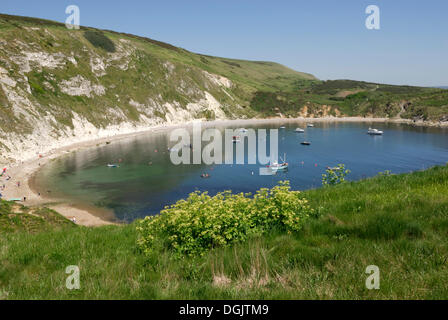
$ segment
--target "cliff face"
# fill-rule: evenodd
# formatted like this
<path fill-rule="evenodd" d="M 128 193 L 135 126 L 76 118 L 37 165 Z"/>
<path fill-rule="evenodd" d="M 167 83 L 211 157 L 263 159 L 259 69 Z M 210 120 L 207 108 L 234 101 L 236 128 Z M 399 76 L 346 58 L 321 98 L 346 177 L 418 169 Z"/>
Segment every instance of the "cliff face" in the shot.
<path fill-rule="evenodd" d="M 64 25 L 48 21 L 0 15 L 0 162 L 30 159 L 55 147 L 94 138 L 143 130 L 155 125 L 182 123 L 197 119 L 246 118 L 255 114 L 251 109 L 246 107 L 255 91 L 268 87 L 269 79 L 280 77 L 295 79 L 314 79 L 310 75 L 299 73 L 274 63 L 241 61 L 198 55 L 176 47 L 149 39 L 108 31 L 85 28 L 78 30 L 67 30 Z"/>

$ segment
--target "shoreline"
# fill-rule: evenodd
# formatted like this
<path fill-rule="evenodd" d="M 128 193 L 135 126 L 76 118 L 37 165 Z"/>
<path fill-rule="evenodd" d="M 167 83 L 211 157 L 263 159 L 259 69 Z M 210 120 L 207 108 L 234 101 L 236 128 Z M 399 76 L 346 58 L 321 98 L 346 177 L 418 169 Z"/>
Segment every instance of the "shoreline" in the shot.
<path fill-rule="evenodd" d="M 105 209 L 97 208 L 76 204 L 72 204 L 67 199 L 47 194 L 41 194 L 36 190 L 34 180 L 36 172 L 51 161 L 71 152 L 93 148 L 103 144 L 150 133 L 152 132 L 156 133 L 188 125 L 186 122 L 185 124 L 165 125 L 150 127 L 146 130 L 89 140 L 53 149 L 46 153 L 41 155 L 41 157 L 33 160 L 29 160 L 14 164 L 10 167 L 6 166 L 7 170 L 4 176 L 0 178 L 0 187 L 4 184 L 6 188 L 0 192 L 3 194 L 3 200 L 16 199 L 22 199 L 19 203 L 28 206 L 44 206 L 56 211 L 67 219 L 76 218 L 76 224 L 89 227 L 96 227 L 108 225 L 117 225 L 118 223 L 113 220 L 112 214 Z M 11 176 L 10 180 L 6 181 L 7 176 Z M 26 201 L 23 200 L 26 196 Z"/>
<path fill-rule="evenodd" d="M 7 169 L 6 174 L 0 178 L 0 186 L 4 184 L 6 187 L 2 192 L 4 200 L 15 199 L 22 199 L 21 204 L 29 206 L 44 206 L 56 211 L 68 219 L 75 218 L 77 224 L 89 227 L 95 227 L 107 225 L 116 225 L 118 224 L 114 219 L 113 213 L 105 209 L 98 208 L 94 208 L 71 203 L 65 199 L 56 197 L 46 194 L 39 194 L 35 189 L 34 180 L 35 174 L 39 169 L 53 160 L 71 152 L 97 147 L 99 145 L 104 144 L 151 133 L 160 133 L 165 131 L 188 126 L 196 122 L 200 122 L 205 127 L 216 125 L 235 125 L 273 123 L 318 122 L 360 122 L 383 123 L 395 123 L 419 126 L 448 128 L 448 123 L 413 122 L 412 120 L 404 119 L 375 118 L 353 117 L 335 117 L 307 118 L 302 117 L 298 118 L 277 118 L 226 120 L 202 121 L 198 120 L 194 121 L 186 122 L 182 124 L 162 125 L 150 127 L 146 130 L 89 140 L 53 149 L 39 158 L 18 163 Z M 11 180 L 5 181 L 6 176 L 11 176 Z M 25 196 L 27 201 L 23 201 Z M 16 185 L 20 182 L 20 186 Z"/>

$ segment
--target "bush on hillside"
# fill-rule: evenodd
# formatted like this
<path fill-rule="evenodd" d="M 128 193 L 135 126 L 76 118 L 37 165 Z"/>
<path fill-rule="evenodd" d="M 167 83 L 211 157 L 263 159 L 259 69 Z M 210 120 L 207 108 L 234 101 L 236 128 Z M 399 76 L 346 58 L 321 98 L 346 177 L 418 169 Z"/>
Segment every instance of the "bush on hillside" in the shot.
<path fill-rule="evenodd" d="M 108 52 L 112 53 L 116 51 L 115 45 L 113 41 L 112 41 L 105 35 L 102 32 L 93 30 L 89 30 L 84 33 L 84 37 L 94 46 L 98 48 L 101 48 Z"/>
<path fill-rule="evenodd" d="M 306 221 L 313 213 L 306 199 L 302 197 L 300 191 L 291 191 L 289 182 L 282 182 L 277 186 L 271 189 L 261 188 L 252 198 L 250 194 L 233 194 L 229 191 L 220 193 L 212 197 L 206 192 L 202 193 L 198 192 L 193 193 L 185 200 L 181 200 L 172 206 L 165 209 L 157 216 L 147 217 L 140 222 L 138 228 L 139 234 L 138 245 L 147 254 L 153 253 L 154 248 L 161 245 L 165 246 L 175 251 L 179 254 L 200 254 L 211 248 L 228 245 L 235 242 L 240 242 L 255 234 L 260 235 L 274 228 L 288 232 L 300 231 Z"/>
<path fill-rule="evenodd" d="M 322 175 L 322 182 L 323 186 L 331 186 L 343 183 L 346 181 L 345 178 L 350 172 L 350 170 L 345 169 L 345 165 L 344 164 L 340 164 L 336 167 L 332 168 L 327 168 L 326 173 Z"/>

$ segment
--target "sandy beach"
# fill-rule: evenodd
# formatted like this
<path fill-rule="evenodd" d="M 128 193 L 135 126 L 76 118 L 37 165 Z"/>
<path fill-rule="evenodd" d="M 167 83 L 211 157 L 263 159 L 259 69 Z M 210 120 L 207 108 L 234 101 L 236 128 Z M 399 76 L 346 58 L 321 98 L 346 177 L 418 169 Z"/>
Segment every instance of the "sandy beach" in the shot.
<path fill-rule="evenodd" d="M 90 227 L 94 227 L 115 224 L 113 214 L 102 209 L 81 207 L 76 204 L 72 204 L 65 199 L 53 197 L 49 194 L 45 192 L 39 193 L 33 186 L 33 180 L 35 172 L 45 165 L 50 161 L 70 152 L 95 147 L 99 145 L 118 140 L 153 132 L 158 132 L 179 127 L 179 125 L 175 126 L 164 126 L 149 128 L 145 131 L 142 131 L 87 141 L 55 149 L 46 154 L 36 155 L 36 159 L 14 164 L 11 167 L 6 164 L 1 165 L 2 169 L 7 168 L 6 172 L 0 179 L 0 186 L 5 186 L 4 190 L 0 190 L 4 200 L 17 199 L 21 199 L 20 203 L 29 206 L 45 206 L 54 210 L 69 219 L 75 219 L 77 224 Z M 8 176 L 11 179 L 7 180 Z"/>
<path fill-rule="evenodd" d="M 0 187 L 5 186 L 4 190 L 0 190 L 4 200 L 17 199 L 21 199 L 21 203 L 28 206 L 45 206 L 55 210 L 67 218 L 71 219 L 75 219 L 77 224 L 90 227 L 94 227 L 115 224 L 113 213 L 96 208 L 80 207 L 79 204 L 72 204 L 68 201 L 64 199 L 53 198 L 51 195 L 45 192 L 40 193 L 33 186 L 33 177 L 37 170 L 53 159 L 55 159 L 65 154 L 78 150 L 95 147 L 99 145 L 135 136 L 175 129 L 176 128 L 191 125 L 191 122 L 183 124 L 169 125 L 148 128 L 148 130 L 97 139 L 70 145 L 52 150 L 46 154 L 36 155 L 36 159 L 12 165 L 4 164 L 1 166 L 7 168 L 6 172 L 0 179 Z M 303 121 L 304 122 L 363 122 L 382 123 L 386 122 L 395 123 L 403 123 L 424 126 L 431 126 L 448 127 L 448 123 L 435 123 L 419 122 L 414 124 L 412 120 L 398 119 L 376 118 L 350 117 L 343 118 L 327 117 L 322 118 L 281 118 L 259 119 L 237 120 L 221 120 L 217 121 L 203 122 L 204 127 L 208 127 L 218 125 L 243 125 L 266 123 L 291 123 Z"/>

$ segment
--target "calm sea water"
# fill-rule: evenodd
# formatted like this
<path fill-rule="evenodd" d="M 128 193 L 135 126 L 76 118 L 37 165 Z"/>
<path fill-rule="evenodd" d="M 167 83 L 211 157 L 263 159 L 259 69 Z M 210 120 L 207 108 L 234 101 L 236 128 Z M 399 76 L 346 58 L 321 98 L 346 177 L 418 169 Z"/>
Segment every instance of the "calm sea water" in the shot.
<path fill-rule="evenodd" d="M 196 190 L 207 191 L 211 194 L 226 190 L 237 192 L 253 192 L 262 187 L 271 187 L 281 180 L 290 180 L 292 187 L 299 190 L 321 187 L 321 177 L 327 166 L 335 166 L 342 162 L 350 171 L 349 180 L 356 180 L 373 176 L 382 171 L 389 170 L 396 174 L 423 169 L 448 162 L 448 129 L 415 127 L 397 124 L 342 123 L 316 123 L 314 128 L 307 128 L 304 123 L 285 123 L 286 129 L 279 129 L 279 154 L 286 153 L 290 166 L 288 171 L 274 176 L 259 176 L 258 172 L 262 165 L 173 165 L 170 160 L 170 153 L 166 150 L 175 144 L 169 141 L 169 131 L 164 133 L 152 133 L 115 142 L 102 146 L 69 154 L 54 161 L 43 168 L 36 177 L 36 185 L 44 192 L 51 190 L 52 194 L 67 197 L 76 202 L 112 209 L 117 219 L 128 222 L 137 218 L 158 213 L 163 207 L 174 203 Z M 370 126 L 386 131 L 383 136 L 370 136 L 365 133 Z M 277 123 L 246 126 L 246 128 L 275 129 L 282 125 Z M 108 168 L 107 163 L 116 163 L 122 159 L 120 168 Z M 293 132 L 298 127 L 305 128 L 307 132 L 300 134 Z M 299 143 L 306 140 L 310 141 L 312 146 L 303 146 Z M 211 176 L 208 180 L 200 177 L 202 173 L 207 173 Z"/>

